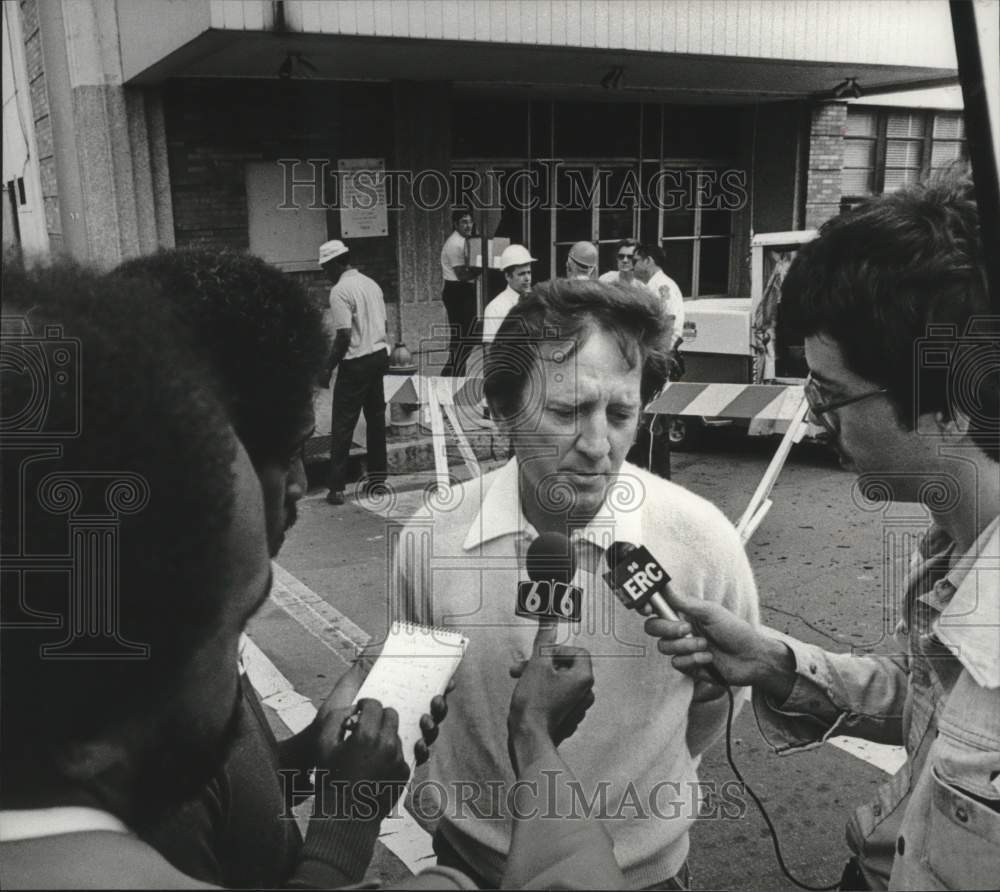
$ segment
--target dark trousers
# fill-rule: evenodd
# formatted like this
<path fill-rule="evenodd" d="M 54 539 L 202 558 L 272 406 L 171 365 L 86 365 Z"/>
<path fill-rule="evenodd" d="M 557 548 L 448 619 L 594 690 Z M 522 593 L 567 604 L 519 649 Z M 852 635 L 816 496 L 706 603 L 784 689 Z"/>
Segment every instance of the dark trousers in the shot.
<path fill-rule="evenodd" d="M 670 418 L 666 416 L 643 414 L 640 419 L 635 442 L 627 455 L 627 461 L 666 479 L 671 479 L 669 428 Z M 666 369 L 666 380 L 676 381 L 683 377 L 685 367 L 678 347 L 668 355 Z M 644 390 L 659 392 L 666 382 L 662 373 L 651 381 L 644 380 Z"/>
<path fill-rule="evenodd" d="M 671 479 L 671 454 L 667 428 L 670 419 L 665 416 L 645 414 L 641 416 L 634 443 L 627 455 L 627 461 L 651 472 L 665 479 Z"/>
<path fill-rule="evenodd" d="M 477 319 L 476 308 L 476 288 L 473 282 L 445 282 L 442 297 L 451 330 L 446 364 L 440 373 L 444 376 L 464 376 L 467 357 L 475 345 L 474 337 Z"/>
<path fill-rule="evenodd" d="M 344 490 L 347 464 L 354 430 L 363 410 L 367 427 L 367 466 L 369 478 L 372 482 L 384 481 L 387 469 L 384 386 L 383 377 L 388 367 L 388 357 L 383 349 L 362 357 L 342 360 L 339 365 L 333 395 L 332 413 L 330 490 L 337 492 Z"/>

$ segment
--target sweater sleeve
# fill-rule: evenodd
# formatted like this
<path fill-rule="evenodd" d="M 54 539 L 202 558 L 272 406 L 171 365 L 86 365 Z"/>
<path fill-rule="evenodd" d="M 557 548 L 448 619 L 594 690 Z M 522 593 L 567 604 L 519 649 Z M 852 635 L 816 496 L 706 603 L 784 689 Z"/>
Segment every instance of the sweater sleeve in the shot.
<path fill-rule="evenodd" d="M 310 819 L 302 851 L 292 874 L 286 884 L 287 888 L 311 889 L 336 888 L 361 881 L 373 856 L 375 844 L 380 830 L 380 822 L 375 820 L 367 821 L 349 820 L 326 816 L 320 814 Z"/>

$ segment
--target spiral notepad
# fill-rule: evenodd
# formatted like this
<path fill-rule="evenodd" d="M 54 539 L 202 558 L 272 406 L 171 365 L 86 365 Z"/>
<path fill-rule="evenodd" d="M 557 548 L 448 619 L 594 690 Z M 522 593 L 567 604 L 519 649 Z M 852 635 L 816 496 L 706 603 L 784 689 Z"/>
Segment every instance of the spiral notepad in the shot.
<path fill-rule="evenodd" d="M 462 659 L 468 642 L 467 638 L 455 631 L 421 625 L 392 622 L 380 655 L 360 688 L 355 702 L 368 698 L 376 699 L 385 707 L 392 707 L 399 715 L 399 734 L 405 759 L 412 771 L 415 761 L 414 746 L 421 738 L 419 723 L 422 714 L 429 713 L 431 698 L 445 692 L 447 685 Z"/>

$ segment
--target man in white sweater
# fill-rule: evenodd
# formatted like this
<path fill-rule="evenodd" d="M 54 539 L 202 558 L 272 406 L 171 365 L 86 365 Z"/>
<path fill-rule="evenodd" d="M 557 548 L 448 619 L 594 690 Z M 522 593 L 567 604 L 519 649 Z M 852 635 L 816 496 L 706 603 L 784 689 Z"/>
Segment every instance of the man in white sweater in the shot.
<path fill-rule="evenodd" d="M 596 702 L 578 732 L 559 750 L 579 778 L 578 796 L 566 817 L 601 822 L 614 840 L 616 858 L 630 887 L 684 888 L 689 829 L 698 813 L 699 754 L 724 730 L 727 698 L 703 699 L 704 691 L 660 658 L 644 637 L 640 620 L 623 609 L 603 579 L 606 548 L 615 540 L 645 545 L 671 573 L 673 584 L 689 596 L 715 600 L 753 624 L 759 621 L 753 577 L 736 531 L 718 510 L 700 497 L 624 462 L 657 364 L 661 363 L 665 319 L 653 296 L 586 281 L 557 280 L 538 286 L 510 311 L 486 364 L 485 392 L 495 418 L 511 434 L 516 456 L 500 470 L 457 487 L 406 524 L 394 549 L 392 578 L 400 584 L 400 607 L 411 618 L 461 630 L 471 639 L 449 702 L 452 718 L 442 729 L 423 788 L 438 793 L 430 808 L 413 807 L 426 826 L 440 816 L 434 844 L 441 864 L 458 867 L 489 888 L 499 883 L 510 844 L 514 778 L 507 759 L 504 714 L 514 684 L 507 667 L 529 652 L 538 623 L 514 615 L 517 583 L 526 578 L 525 555 L 529 544 L 542 533 L 559 532 L 569 536 L 579 567 L 573 583 L 583 590 L 581 622 L 560 625 L 560 640 L 584 647 L 592 654 Z"/>

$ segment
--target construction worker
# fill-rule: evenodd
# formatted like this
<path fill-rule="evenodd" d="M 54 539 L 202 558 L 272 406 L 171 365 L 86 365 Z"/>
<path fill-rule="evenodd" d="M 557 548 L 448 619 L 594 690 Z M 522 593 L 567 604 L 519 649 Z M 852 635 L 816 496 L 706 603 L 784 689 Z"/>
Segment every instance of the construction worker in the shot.
<path fill-rule="evenodd" d="M 512 307 L 516 305 L 520 297 L 532 288 L 532 271 L 531 264 L 537 261 L 523 245 L 511 244 L 501 254 L 499 265 L 507 281 L 507 288 L 491 300 L 485 307 L 482 337 L 483 344 L 487 346 L 492 344 L 503 321 Z"/>

